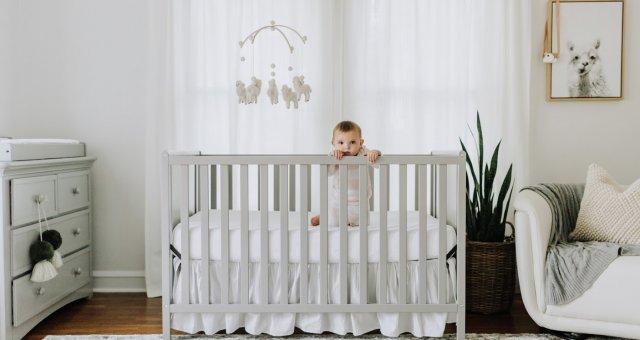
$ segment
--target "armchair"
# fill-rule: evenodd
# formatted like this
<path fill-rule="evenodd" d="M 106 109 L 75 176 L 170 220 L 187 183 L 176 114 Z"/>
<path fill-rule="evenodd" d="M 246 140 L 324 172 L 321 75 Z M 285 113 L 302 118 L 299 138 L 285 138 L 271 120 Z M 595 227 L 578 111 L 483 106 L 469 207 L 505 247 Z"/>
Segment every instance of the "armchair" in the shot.
<path fill-rule="evenodd" d="M 527 189 L 518 194 L 514 202 L 515 212 L 515 233 L 517 266 L 521 295 L 527 312 L 539 326 L 558 331 L 613 336 L 640 339 L 640 256 L 621 256 L 614 260 L 598 278 L 589 289 L 576 299 L 566 304 L 556 305 L 547 304 L 545 296 L 546 292 L 546 259 L 552 225 L 552 210 L 546 200 L 538 193 Z"/>

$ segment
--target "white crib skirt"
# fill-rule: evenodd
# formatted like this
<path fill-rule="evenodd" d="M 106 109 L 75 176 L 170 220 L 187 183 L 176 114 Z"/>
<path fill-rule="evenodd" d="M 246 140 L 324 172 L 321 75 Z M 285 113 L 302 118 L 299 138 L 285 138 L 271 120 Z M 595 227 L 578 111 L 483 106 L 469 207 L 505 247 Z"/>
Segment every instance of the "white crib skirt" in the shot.
<path fill-rule="evenodd" d="M 373 313 L 176 313 L 172 315 L 171 328 L 190 333 L 203 332 L 210 335 L 222 330 L 231 333 L 242 327 L 250 334 L 256 335 L 264 333 L 273 336 L 284 336 L 293 334 L 295 326 L 305 332 L 318 334 L 327 331 L 341 335 L 351 333 L 356 336 L 375 330 L 380 330 L 381 334 L 392 337 L 408 332 L 415 336 L 442 337 L 448 317 L 447 313 Z M 308 264 L 308 302 L 313 305 L 319 301 L 320 264 Z M 220 303 L 222 263 L 218 261 L 210 261 L 210 295 L 213 303 Z M 410 303 L 415 304 L 418 299 L 418 282 L 416 278 L 419 272 L 419 263 L 411 260 L 407 265 L 407 297 Z M 190 278 L 190 303 L 197 303 L 201 301 L 200 283 L 202 260 L 192 260 Z M 280 263 L 270 263 L 269 268 L 269 303 L 276 304 L 280 302 Z M 360 290 L 359 277 L 359 264 L 348 264 L 348 298 L 349 303 L 359 303 Z M 238 303 L 240 299 L 240 265 L 236 263 L 229 263 L 229 303 Z M 300 265 L 292 262 L 289 266 L 289 303 L 295 304 L 299 303 L 300 283 Z M 330 304 L 340 302 L 339 264 L 328 264 L 329 275 L 328 298 Z M 437 300 L 437 260 L 427 260 L 427 301 L 434 304 Z M 392 304 L 397 303 L 398 287 L 398 263 L 387 263 L 388 302 Z M 260 300 L 259 263 L 249 263 L 249 300 L 252 304 Z M 368 266 L 368 303 L 377 303 L 379 294 L 377 280 L 379 264 L 371 262 Z M 448 303 L 455 303 L 456 262 L 453 258 L 448 260 L 447 295 Z M 182 287 L 178 266 L 174 265 L 174 303 L 182 303 L 180 294 Z M 449 317 L 450 321 L 456 315 L 452 313 Z"/>

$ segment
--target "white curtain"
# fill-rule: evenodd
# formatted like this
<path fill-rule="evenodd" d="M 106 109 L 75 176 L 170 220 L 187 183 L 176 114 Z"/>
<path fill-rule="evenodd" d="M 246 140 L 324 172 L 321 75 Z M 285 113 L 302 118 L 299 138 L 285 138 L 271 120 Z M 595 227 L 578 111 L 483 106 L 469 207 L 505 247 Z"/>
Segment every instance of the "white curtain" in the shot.
<path fill-rule="evenodd" d="M 467 123 L 474 129 L 476 111 L 480 111 L 487 147 L 493 148 L 502 137 L 501 156 L 503 169 L 513 162 L 517 189 L 528 177 L 529 94 L 531 34 L 530 1 L 492 0 L 333 0 L 296 1 L 292 0 L 204 0 L 178 1 L 151 1 L 151 38 L 150 80 L 153 84 L 147 134 L 146 241 L 147 295 L 161 295 L 159 176 L 161 152 L 166 149 L 197 150 L 213 153 L 299 153 L 304 154 L 329 152 L 332 127 L 340 120 L 349 119 L 361 124 L 366 144 L 387 153 L 400 154 L 459 148 L 459 136 L 468 146 L 473 145 Z M 284 83 L 290 86 L 293 75 L 302 75 L 312 89 L 310 102 L 300 102 L 299 109 L 286 109 L 281 95 L 279 104 L 271 105 L 266 94 L 268 79 L 276 79 L 279 91 Z M 241 48 L 239 42 L 256 29 L 272 22 L 289 26 L 309 38 L 305 44 L 298 38 L 288 35 L 295 52 L 290 53 L 286 42 L 276 31 L 265 30 Z M 252 75 L 262 80 L 262 90 L 257 104 L 238 104 L 235 86 L 237 79 L 250 84 Z"/>

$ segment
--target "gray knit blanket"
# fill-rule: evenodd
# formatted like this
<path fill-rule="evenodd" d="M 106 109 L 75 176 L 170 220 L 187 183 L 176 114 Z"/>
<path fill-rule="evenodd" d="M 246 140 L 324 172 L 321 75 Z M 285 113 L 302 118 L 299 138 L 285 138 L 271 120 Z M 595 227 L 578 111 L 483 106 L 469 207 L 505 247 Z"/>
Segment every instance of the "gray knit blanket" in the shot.
<path fill-rule="evenodd" d="M 587 242 L 571 242 L 570 235 L 575 226 L 584 189 L 584 184 L 539 184 L 534 186 L 525 187 L 521 190 L 531 190 L 541 195 L 550 206 L 552 215 L 552 224 L 550 238 L 546 258 L 546 303 L 555 305 L 569 303 L 580 296 L 589 289 L 602 272 L 620 255 L 640 255 L 640 246 L 619 244 L 593 241 Z"/>

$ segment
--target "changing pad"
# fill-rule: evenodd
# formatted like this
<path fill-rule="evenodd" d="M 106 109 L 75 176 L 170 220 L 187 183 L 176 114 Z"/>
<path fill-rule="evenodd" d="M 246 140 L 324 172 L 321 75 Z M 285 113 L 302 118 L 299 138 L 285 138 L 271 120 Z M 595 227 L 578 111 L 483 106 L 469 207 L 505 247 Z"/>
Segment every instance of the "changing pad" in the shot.
<path fill-rule="evenodd" d="M 79 141 L 70 139 L 0 139 L 0 161 L 17 161 L 74 157 L 82 157 L 86 155 L 85 150 L 85 144 Z"/>

